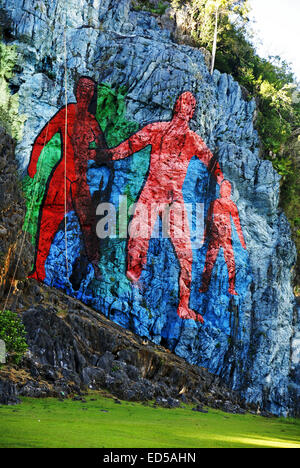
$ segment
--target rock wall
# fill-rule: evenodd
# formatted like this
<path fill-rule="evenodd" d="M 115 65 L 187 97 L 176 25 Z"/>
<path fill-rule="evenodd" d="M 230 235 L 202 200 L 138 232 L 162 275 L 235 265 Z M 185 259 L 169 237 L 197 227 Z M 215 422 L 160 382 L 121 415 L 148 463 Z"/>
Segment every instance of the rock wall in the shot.
<path fill-rule="evenodd" d="M 170 408 L 178 407 L 183 403 L 194 403 L 198 412 L 202 410 L 203 405 L 229 412 L 243 414 L 247 411 L 257 414 L 260 410 L 258 406 L 244 402 L 237 393 L 230 390 L 219 377 L 211 374 L 205 369 L 194 366 L 159 345 L 155 345 L 114 323 L 85 305 L 55 289 L 42 285 L 33 284 L 22 298 L 24 311 L 23 320 L 27 334 L 27 340 L 30 350 L 22 360 L 22 367 L 18 369 L 13 366 L 4 366 L 0 370 L 0 404 L 20 404 L 19 396 L 38 397 L 57 397 L 61 399 L 73 396 L 79 401 L 84 401 L 83 395 L 88 390 L 104 391 L 107 396 L 129 401 L 138 401 L 147 402 L 155 400 L 154 404 Z"/>
<path fill-rule="evenodd" d="M 15 156 L 15 141 L 8 135 L 4 129 L 0 127 L 0 233 L 0 300 L 6 300 L 12 280 L 14 282 L 13 286 L 20 287 L 19 282 L 25 278 L 28 271 L 31 267 L 32 260 L 30 253 L 35 251 L 29 240 L 27 235 L 22 230 L 25 211 L 25 202 L 21 184 L 18 172 L 18 165 Z M 19 253 L 22 245 L 28 253 L 19 258 Z"/>
<path fill-rule="evenodd" d="M 27 169 L 33 144 L 39 133 L 65 103 L 66 90 L 69 102 L 75 102 L 74 86 L 80 76 L 89 76 L 98 83 L 98 97 L 94 113 L 103 131 L 108 147 L 116 146 L 137 130 L 152 122 L 170 121 L 175 103 L 182 92 L 189 91 L 196 97 L 197 107 L 189 128 L 200 136 L 217 159 L 226 179 L 232 181 L 233 199 L 238 209 L 247 249 L 243 249 L 236 228 L 232 225 L 233 246 L 235 258 L 237 297 L 228 293 L 228 271 L 223 255 L 218 256 L 209 291 L 203 295 L 199 293 L 208 244 L 193 249 L 193 276 L 190 306 L 204 317 L 204 324 L 189 320 L 183 320 L 177 315 L 179 263 L 169 239 L 150 239 L 147 263 L 141 277 L 142 288 L 135 288 L 126 278 L 126 239 L 109 239 L 99 242 L 100 260 L 100 275 L 97 279 L 85 253 L 82 231 L 74 210 L 70 209 L 67 218 L 68 273 L 66 269 L 64 225 L 58 230 L 46 262 L 46 283 L 61 289 L 88 304 L 117 323 L 158 344 L 162 344 L 191 363 L 205 367 L 224 378 L 228 384 L 249 401 L 257 403 L 275 414 L 293 414 L 299 394 L 299 318 L 295 311 L 292 284 L 292 272 L 296 254 L 287 220 L 278 210 L 279 179 L 270 162 L 260 160 L 258 137 L 253 124 L 255 103 L 243 101 L 241 89 L 231 77 L 215 71 L 212 78 L 208 72 L 202 52 L 194 48 L 173 43 L 169 31 L 161 29 L 151 14 L 132 11 L 129 0 L 31 1 L 1 0 L 11 39 L 19 46 L 19 72 L 11 82 L 20 95 L 20 113 L 27 115 L 23 138 L 16 148 L 21 169 Z M 149 170 L 150 152 L 149 146 L 126 159 L 100 167 L 91 160 L 86 174 L 91 196 L 97 193 L 101 200 L 118 204 L 119 196 L 126 195 L 131 203 L 136 201 Z M 203 204 L 206 216 L 211 202 L 219 197 L 219 187 L 205 165 L 196 157 L 191 160 L 183 187 L 184 202 Z M 25 193 L 30 194 L 38 181 L 37 200 L 29 217 L 29 228 L 34 242 L 38 233 L 40 209 L 49 179 L 61 148 L 57 135 L 45 149 L 46 170 L 41 180 L 24 179 Z M 65 91 L 64 38 L 67 50 L 67 87 Z"/>

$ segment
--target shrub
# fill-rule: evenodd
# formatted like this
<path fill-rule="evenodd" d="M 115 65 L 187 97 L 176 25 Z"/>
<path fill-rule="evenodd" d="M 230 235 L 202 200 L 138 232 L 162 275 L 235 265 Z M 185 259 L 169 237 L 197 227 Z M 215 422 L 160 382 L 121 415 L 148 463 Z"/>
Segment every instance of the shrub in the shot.
<path fill-rule="evenodd" d="M 17 365 L 28 348 L 25 337 L 26 337 L 26 333 L 25 328 L 23 324 L 17 314 L 7 310 L 0 312 L 0 337 L 5 343 L 7 351 L 12 359 Z"/>
<path fill-rule="evenodd" d="M 14 69 L 17 59 L 17 52 L 15 46 L 9 46 L 3 43 L 0 35 L 0 123 L 13 138 L 20 140 L 22 136 L 23 126 L 26 119 L 25 115 L 21 115 L 19 112 L 19 98 L 18 94 L 11 94 L 9 86 L 9 81 L 14 74 Z"/>

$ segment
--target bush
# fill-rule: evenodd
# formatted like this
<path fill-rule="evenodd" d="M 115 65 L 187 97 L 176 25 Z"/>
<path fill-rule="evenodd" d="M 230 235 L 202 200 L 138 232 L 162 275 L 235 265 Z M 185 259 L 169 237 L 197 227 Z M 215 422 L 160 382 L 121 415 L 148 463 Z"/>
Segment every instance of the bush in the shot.
<path fill-rule="evenodd" d="M 261 143 L 261 157 L 270 160 L 276 170 L 281 176 L 281 194 L 280 205 L 284 210 L 292 227 L 293 237 L 296 243 L 298 254 L 298 260 L 296 273 L 296 286 L 300 281 L 300 193 L 299 184 L 300 170 L 299 165 L 300 119 L 299 84 L 291 69 L 289 64 L 277 56 L 266 59 L 259 56 L 253 43 L 254 34 L 249 28 L 243 15 L 239 21 L 228 13 L 220 16 L 221 25 L 219 31 L 215 67 L 223 73 L 228 73 L 244 87 L 249 100 L 254 98 L 257 104 L 258 116 L 256 120 L 256 128 L 259 134 Z M 205 15 L 205 8 L 210 2 L 206 0 L 172 0 L 173 7 L 179 9 L 184 5 L 190 5 L 190 34 L 193 38 L 197 46 L 211 49 L 213 39 L 215 20 L 213 15 Z M 247 15 L 247 1 L 234 2 L 246 7 L 245 11 Z M 231 4 L 230 0 L 224 3 Z"/>
<path fill-rule="evenodd" d="M 5 343 L 7 352 L 8 352 L 14 363 L 18 364 L 24 354 L 28 348 L 25 337 L 26 337 L 26 333 L 25 328 L 18 315 L 8 310 L 0 312 L 0 337 Z"/>

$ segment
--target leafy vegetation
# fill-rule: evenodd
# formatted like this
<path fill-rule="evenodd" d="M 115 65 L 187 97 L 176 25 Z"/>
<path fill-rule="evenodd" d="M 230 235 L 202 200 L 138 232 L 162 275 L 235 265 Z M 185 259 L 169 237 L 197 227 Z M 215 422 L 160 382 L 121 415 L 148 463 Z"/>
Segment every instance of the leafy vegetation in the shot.
<path fill-rule="evenodd" d="M 297 154 L 293 151 L 299 141 L 299 136 L 293 137 L 300 126 L 300 96 L 298 84 L 288 64 L 277 57 L 271 57 L 267 60 L 257 55 L 248 25 L 249 0 L 132 0 L 133 9 L 147 11 L 162 15 L 171 4 L 175 9 L 188 8 L 190 19 L 187 26 L 196 45 L 210 49 L 215 57 L 215 67 L 222 72 L 230 74 L 246 89 L 249 100 L 254 98 L 258 105 L 258 115 L 256 124 L 261 140 L 261 157 L 271 160 L 274 167 L 282 177 L 281 205 L 289 219 L 297 246 L 300 253 L 300 187 L 299 180 L 300 176 L 299 163 L 299 147 Z M 17 61 L 17 51 L 15 45 L 7 45 L 0 41 L 0 124 L 17 140 L 21 139 L 23 126 L 26 116 L 19 114 L 19 98 L 17 93 L 12 94 L 8 84 L 13 75 Z M 298 264 L 298 284 L 300 279 L 300 254 Z"/>
<path fill-rule="evenodd" d="M 212 61 L 211 74 L 214 68 L 217 48 L 218 37 L 227 30 L 228 24 L 225 20 L 230 17 L 237 24 L 242 25 L 247 22 L 247 14 L 249 13 L 249 9 L 247 0 L 192 0 L 188 1 L 180 0 L 172 0 L 171 3 L 177 9 L 184 5 L 188 5 L 191 20 L 190 27 L 190 33 L 197 44 L 212 50 Z"/>
<path fill-rule="evenodd" d="M 11 360 L 17 364 L 19 363 L 23 355 L 27 351 L 26 334 L 25 328 L 18 315 L 8 310 L 0 311 L 0 338 L 5 342 L 6 350 L 8 353 Z"/>
<path fill-rule="evenodd" d="M 22 405 L 15 407 L 1 407 L 0 416 L 1 433 L 0 438 L 0 447 L 28 448 L 49 447 L 68 448 L 72 447 L 81 448 L 135 448 L 139 447 L 156 448 L 221 448 L 225 447 L 238 448 L 254 447 L 281 448 L 300 448 L 299 420 L 272 418 L 268 419 L 253 414 L 239 415 L 227 414 L 217 410 L 209 409 L 207 414 L 192 411 L 192 405 L 174 409 L 155 408 L 138 403 L 128 402 L 116 405 L 112 398 L 105 398 L 99 393 L 94 393 L 86 397 L 86 402 L 67 400 L 22 398 Z"/>

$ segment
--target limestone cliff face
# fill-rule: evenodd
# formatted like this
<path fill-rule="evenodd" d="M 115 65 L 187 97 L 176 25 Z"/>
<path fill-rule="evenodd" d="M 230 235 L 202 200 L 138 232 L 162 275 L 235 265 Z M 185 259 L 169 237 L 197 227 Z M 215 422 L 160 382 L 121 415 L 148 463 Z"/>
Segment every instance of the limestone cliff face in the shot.
<path fill-rule="evenodd" d="M 22 229 L 24 218 L 25 206 L 25 202 L 18 173 L 18 166 L 15 157 L 15 141 L 8 135 L 4 129 L 0 127 L 0 232 L 0 299 L 5 301 L 12 281 L 14 286 L 20 286 L 19 281 L 24 279 L 32 261 L 29 254 L 33 249 L 27 235 L 23 233 Z M 28 254 L 18 257 L 22 244 Z"/>
<path fill-rule="evenodd" d="M 90 76 L 99 84 L 97 116 L 110 147 L 115 146 L 135 131 L 151 122 L 170 120 L 177 97 L 184 91 L 191 91 L 197 99 L 197 109 L 191 125 L 218 159 L 225 176 L 233 185 L 233 199 L 238 208 L 247 248 L 242 248 L 237 233 L 233 227 L 233 243 L 236 265 L 236 286 L 239 296 L 228 295 L 228 272 L 223 256 L 219 255 L 208 294 L 198 294 L 208 245 L 193 250 L 193 279 L 190 306 L 204 316 L 204 325 L 189 320 L 183 321 L 177 315 L 179 265 L 170 241 L 165 239 L 151 239 L 149 247 L 148 261 L 142 275 L 143 289 L 133 288 L 126 278 L 126 239 L 108 239 L 100 244 L 102 281 L 96 281 L 92 266 L 84 258 L 84 248 L 78 220 L 74 212 L 69 213 L 67 219 L 69 267 L 69 280 L 66 279 L 64 231 L 59 229 L 52 245 L 46 264 L 46 283 L 63 289 L 69 294 L 82 300 L 117 323 L 158 344 L 162 344 L 190 362 L 207 368 L 220 376 L 250 402 L 259 403 L 268 410 L 282 415 L 294 412 L 299 385 L 299 318 L 296 314 L 292 286 L 292 272 L 296 254 L 287 220 L 278 210 L 279 179 L 270 162 L 259 159 L 259 140 L 253 124 L 256 104 L 243 101 L 241 89 L 233 79 L 216 71 L 210 77 L 202 52 L 189 46 L 174 44 L 168 31 L 162 30 L 150 14 L 132 11 L 129 0 L 36 1 L 2 0 L 1 4 L 10 19 L 10 33 L 20 52 L 19 71 L 12 84 L 19 89 L 21 113 L 27 115 L 23 138 L 17 147 L 17 154 L 22 170 L 27 168 L 33 143 L 39 132 L 64 103 L 64 29 L 66 36 L 67 54 L 68 102 L 75 102 L 73 87 L 80 75 Z M 147 148 L 110 168 L 89 164 L 88 183 L 92 194 L 105 187 L 106 201 L 117 202 L 120 195 L 126 194 L 131 201 L 135 202 L 148 172 L 150 155 Z M 206 214 L 210 203 L 219 196 L 219 189 L 202 163 L 194 157 L 190 164 L 183 188 L 184 202 L 203 203 Z"/>

